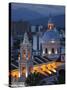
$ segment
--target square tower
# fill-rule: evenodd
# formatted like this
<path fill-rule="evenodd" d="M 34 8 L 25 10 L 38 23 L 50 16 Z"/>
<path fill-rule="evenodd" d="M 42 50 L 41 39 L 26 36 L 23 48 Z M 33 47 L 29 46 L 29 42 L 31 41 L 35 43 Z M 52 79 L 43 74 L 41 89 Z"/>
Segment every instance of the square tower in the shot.
<path fill-rule="evenodd" d="M 32 47 L 30 43 L 26 32 L 25 32 L 23 41 L 20 45 L 20 52 L 19 65 L 19 77 L 22 77 L 25 81 L 25 78 L 27 78 L 31 71 L 33 67 L 32 54 Z"/>

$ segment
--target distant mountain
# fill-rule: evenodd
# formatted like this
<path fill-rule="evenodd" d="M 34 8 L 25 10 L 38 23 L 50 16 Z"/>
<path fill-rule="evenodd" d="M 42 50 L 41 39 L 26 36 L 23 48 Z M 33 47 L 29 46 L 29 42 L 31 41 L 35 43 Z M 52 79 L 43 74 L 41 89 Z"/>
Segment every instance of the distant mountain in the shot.
<path fill-rule="evenodd" d="M 53 23 L 54 22 L 57 27 L 61 27 L 61 28 L 65 27 L 65 15 L 60 15 L 56 16 L 53 16 L 52 19 Z M 48 22 L 49 18 L 50 17 L 43 17 L 45 18 L 41 18 L 32 20 L 29 21 L 31 25 L 38 25 L 42 24 L 46 26 Z"/>
<path fill-rule="evenodd" d="M 40 11 L 36 11 L 40 9 L 35 10 L 37 9 L 35 8 L 36 9 L 32 8 L 31 10 L 29 6 L 28 8 L 22 7 L 24 8 L 13 9 L 15 8 L 11 9 L 11 20 L 14 21 L 26 21 L 30 23 L 32 25 L 41 25 L 39 24 L 47 25 L 49 19 L 48 15 L 49 17 L 49 13 L 48 13 L 50 10 L 51 9 L 47 7 L 46 9 L 46 6 L 44 11 L 44 7 L 43 10 L 43 11 L 38 12 Z M 62 27 L 60 28 L 64 27 L 65 23 L 65 18 L 64 14 L 61 14 L 60 16 L 60 12 L 57 12 L 56 9 L 51 8 L 52 11 L 50 12 L 54 13 L 52 15 L 52 19 L 56 25 L 58 27 Z M 46 12 L 44 12 L 45 10 Z M 48 11 L 46 11 L 46 10 L 47 10 Z M 59 9 L 59 11 L 60 11 L 60 10 Z M 42 12 L 42 13 L 41 14 L 41 12 Z"/>
<path fill-rule="evenodd" d="M 23 21 L 28 21 L 33 20 L 44 16 L 39 13 L 34 11 L 27 8 L 20 8 L 18 9 L 11 9 L 11 20 L 14 21 L 22 20 Z"/>

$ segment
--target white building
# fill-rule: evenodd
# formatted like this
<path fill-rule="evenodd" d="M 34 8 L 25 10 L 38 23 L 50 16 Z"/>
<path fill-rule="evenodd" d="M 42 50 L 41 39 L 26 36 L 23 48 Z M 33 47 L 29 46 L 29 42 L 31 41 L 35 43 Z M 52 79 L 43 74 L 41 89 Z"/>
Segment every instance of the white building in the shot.
<path fill-rule="evenodd" d="M 54 26 L 54 24 L 51 20 L 51 17 L 48 22 L 48 28 L 46 32 L 44 34 L 42 38 L 42 56 L 46 56 L 51 59 L 54 59 L 55 57 L 55 60 L 59 57 L 60 53 L 60 38 L 59 33 Z"/>
<path fill-rule="evenodd" d="M 28 76 L 30 73 L 30 69 L 32 69 L 32 64 L 33 66 L 32 59 L 32 47 L 30 43 L 29 42 L 28 37 L 26 32 L 24 35 L 24 38 L 22 44 L 21 42 L 20 49 L 19 62 L 19 78 L 23 78 L 19 80 L 24 80 L 25 82 L 25 80 Z"/>

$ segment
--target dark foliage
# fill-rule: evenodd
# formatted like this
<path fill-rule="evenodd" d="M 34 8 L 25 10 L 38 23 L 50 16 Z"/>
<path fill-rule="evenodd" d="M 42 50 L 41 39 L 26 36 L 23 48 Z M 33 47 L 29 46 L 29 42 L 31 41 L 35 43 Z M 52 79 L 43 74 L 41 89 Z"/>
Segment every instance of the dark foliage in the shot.
<path fill-rule="evenodd" d="M 41 80 L 46 76 L 44 76 L 39 73 L 31 73 L 28 77 L 25 82 L 26 84 L 26 86 L 35 86 L 39 85 L 40 81 Z"/>

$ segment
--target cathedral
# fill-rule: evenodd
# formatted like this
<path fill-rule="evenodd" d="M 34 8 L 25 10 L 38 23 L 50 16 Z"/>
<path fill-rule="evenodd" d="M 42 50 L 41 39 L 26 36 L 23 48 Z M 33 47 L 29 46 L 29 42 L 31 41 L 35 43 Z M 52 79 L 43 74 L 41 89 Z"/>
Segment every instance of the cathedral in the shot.
<path fill-rule="evenodd" d="M 51 17 L 48 22 L 48 28 L 46 32 L 44 34 L 42 38 L 42 54 L 43 56 L 47 56 L 49 58 L 55 60 L 53 59 L 57 60 L 59 58 L 60 54 L 60 38 L 59 33 L 51 19 Z"/>

